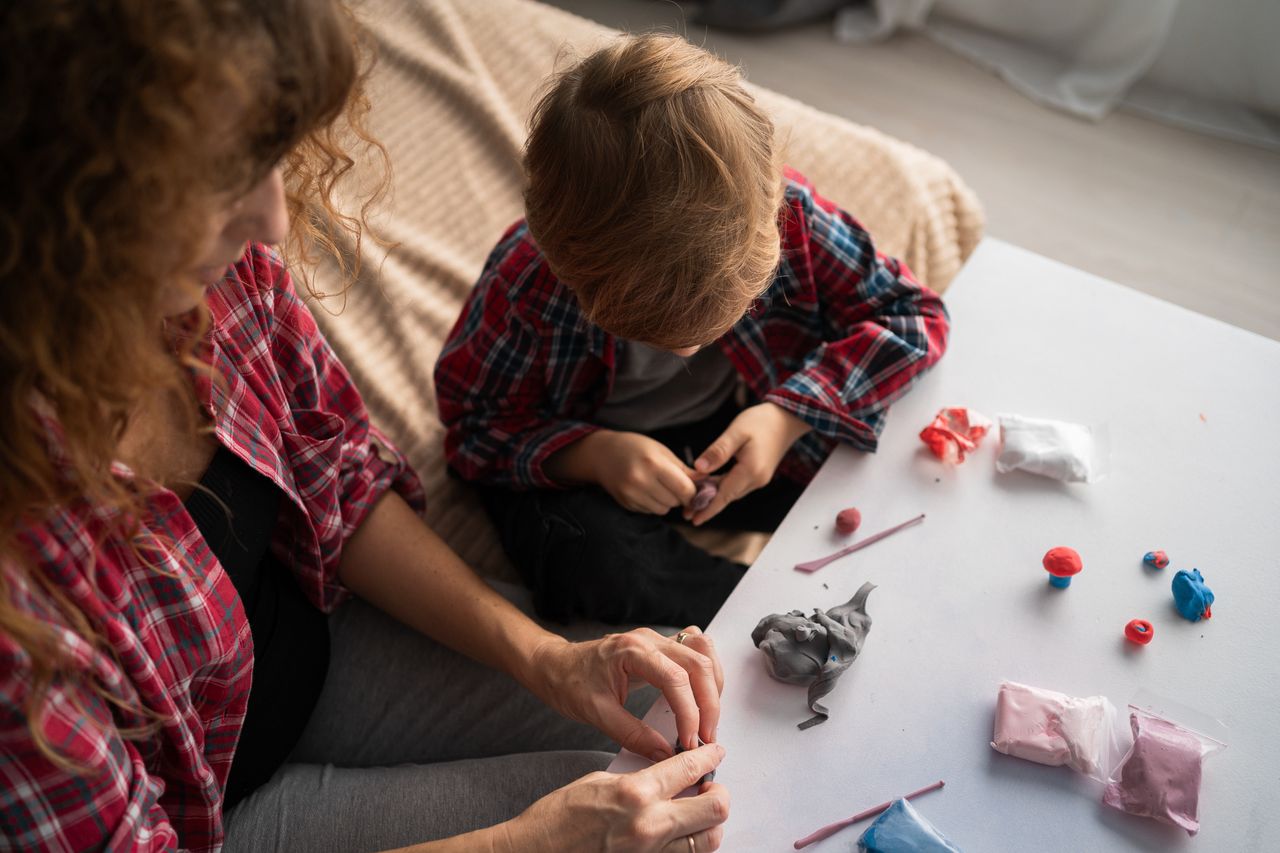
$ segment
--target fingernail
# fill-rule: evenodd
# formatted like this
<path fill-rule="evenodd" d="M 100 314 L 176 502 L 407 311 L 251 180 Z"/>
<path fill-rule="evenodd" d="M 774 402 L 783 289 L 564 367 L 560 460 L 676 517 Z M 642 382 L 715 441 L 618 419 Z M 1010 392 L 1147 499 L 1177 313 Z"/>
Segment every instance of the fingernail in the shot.
<path fill-rule="evenodd" d="M 656 750 L 648 757 L 655 762 L 660 762 L 665 760 L 670 756 L 662 750 Z"/>

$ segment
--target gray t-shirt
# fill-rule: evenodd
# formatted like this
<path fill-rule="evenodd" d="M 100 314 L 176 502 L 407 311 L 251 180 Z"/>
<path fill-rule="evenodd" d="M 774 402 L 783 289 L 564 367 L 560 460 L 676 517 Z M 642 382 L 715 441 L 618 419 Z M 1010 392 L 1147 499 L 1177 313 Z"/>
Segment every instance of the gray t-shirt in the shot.
<path fill-rule="evenodd" d="M 736 370 L 717 345 L 712 344 L 687 357 L 634 342 L 616 339 L 617 362 L 613 386 L 595 421 L 606 427 L 642 432 L 700 421 L 715 413 L 735 393 L 739 380 Z"/>

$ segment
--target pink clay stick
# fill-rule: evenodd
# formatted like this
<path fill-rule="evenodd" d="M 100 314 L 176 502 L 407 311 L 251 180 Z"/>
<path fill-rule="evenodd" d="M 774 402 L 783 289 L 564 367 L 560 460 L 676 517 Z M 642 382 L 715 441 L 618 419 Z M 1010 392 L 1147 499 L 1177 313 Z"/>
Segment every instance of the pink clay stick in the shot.
<path fill-rule="evenodd" d="M 858 813 L 850 817 L 824 827 L 801 839 L 794 842 L 794 849 L 798 850 L 831 836 L 848 826 L 879 814 L 889 808 L 895 800 L 891 800 Z M 941 780 L 932 784 L 905 795 L 902 799 L 910 800 L 920 795 L 943 787 L 945 782 Z"/>
<path fill-rule="evenodd" d="M 901 530 L 924 521 L 925 515 L 921 515 L 848 546 L 826 557 L 808 562 L 798 563 L 794 566 L 795 570 L 807 572 L 813 572 L 834 561 L 868 546 Z"/>

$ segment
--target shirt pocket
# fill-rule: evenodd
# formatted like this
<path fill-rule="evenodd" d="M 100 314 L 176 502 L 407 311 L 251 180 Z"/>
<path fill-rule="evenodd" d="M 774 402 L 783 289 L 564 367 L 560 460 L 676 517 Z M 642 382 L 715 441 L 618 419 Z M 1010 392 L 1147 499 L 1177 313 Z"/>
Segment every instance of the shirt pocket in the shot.
<path fill-rule="evenodd" d="M 322 514 L 329 504 L 336 503 L 341 467 L 341 459 L 345 426 L 343 419 L 332 412 L 314 409 L 292 410 L 292 421 L 287 427 L 282 425 L 280 431 L 283 453 L 298 495 L 313 517 Z"/>

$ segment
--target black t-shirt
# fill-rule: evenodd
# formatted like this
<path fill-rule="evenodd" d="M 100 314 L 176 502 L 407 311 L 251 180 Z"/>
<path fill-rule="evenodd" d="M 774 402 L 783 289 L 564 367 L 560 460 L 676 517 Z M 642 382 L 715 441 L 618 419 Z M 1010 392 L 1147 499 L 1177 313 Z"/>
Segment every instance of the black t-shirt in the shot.
<path fill-rule="evenodd" d="M 254 644 L 254 669 L 245 722 L 233 758 L 225 792 L 224 809 L 228 809 L 266 782 L 286 759 L 300 737 L 323 688 L 329 660 L 329 636 L 326 616 L 306 599 L 289 569 L 268 550 L 279 517 L 282 492 L 269 480 L 221 445 L 198 485 L 184 504 L 202 535 L 230 577 L 242 601 L 250 625 Z"/>

